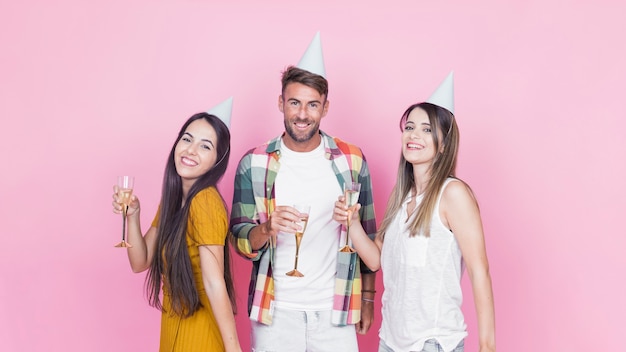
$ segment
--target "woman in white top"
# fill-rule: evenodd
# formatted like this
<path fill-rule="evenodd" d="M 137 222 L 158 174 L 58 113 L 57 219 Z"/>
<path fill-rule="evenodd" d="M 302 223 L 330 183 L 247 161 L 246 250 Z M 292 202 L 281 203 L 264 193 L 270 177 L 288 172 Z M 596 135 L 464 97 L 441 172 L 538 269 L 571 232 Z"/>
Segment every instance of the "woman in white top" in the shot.
<path fill-rule="evenodd" d="M 357 221 L 352 221 L 349 234 L 354 248 L 367 266 L 373 270 L 383 269 L 382 326 L 380 330 L 380 352 L 419 351 L 463 351 L 463 342 L 467 334 L 462 311 L 461 275 L 466 266 L 471 281 L 478 322 L 480 352 L 495 351 L 495 318 L 492 288 L 479 209 L 470 187 L 454 177 L 459 139 L 459 132 L 452 113 L 447 109 L 431 103 L 419 103 L 411 106 L 405 111 L 400 122 L 402 150 L 396 184 L 389 199 L 384 218 L 375 241 L 369 239 Z M 335 207 L 334 219 L 345 224 L 348 216 L 358 217 L 358 211 L 349 212 L 341 196 Z"/>

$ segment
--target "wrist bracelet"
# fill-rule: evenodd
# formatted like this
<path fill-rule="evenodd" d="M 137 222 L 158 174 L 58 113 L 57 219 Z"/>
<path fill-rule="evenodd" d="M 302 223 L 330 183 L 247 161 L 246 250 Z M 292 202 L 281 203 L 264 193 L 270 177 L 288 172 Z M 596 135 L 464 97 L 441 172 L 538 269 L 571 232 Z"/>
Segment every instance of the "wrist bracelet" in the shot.
<path fill-rule="evenodd" d="M 362 298 L 362 301 L 369 302 L 373 303 L 375 301 L 372 299 Z"/>
<path fill-rule="evenodd" d="M 362 292 L 369 293 L 376 293 L 376 290 L 370 290 L 362 289 L 361 292 L 364 293 Z"/>

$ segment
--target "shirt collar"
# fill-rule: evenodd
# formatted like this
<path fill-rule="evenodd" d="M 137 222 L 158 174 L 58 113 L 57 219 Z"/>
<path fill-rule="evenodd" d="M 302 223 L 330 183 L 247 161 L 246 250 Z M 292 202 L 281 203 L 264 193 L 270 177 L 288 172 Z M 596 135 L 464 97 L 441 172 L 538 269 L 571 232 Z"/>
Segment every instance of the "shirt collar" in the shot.
<path fill-rule="evenodd" d="M 324 143 L 325 157 L 330 160 L 334 159 L 333 155 L 335 156 L 341 154 L 333 138 L 321 130 L 319 131 L 322 136 L 322 143 Z M 269 141 L 267 147 L 265 151 L 269 154 L 274 154 L 278 159 L 280 156 L 280 151 L 282 139 L 283 134 Z"/>

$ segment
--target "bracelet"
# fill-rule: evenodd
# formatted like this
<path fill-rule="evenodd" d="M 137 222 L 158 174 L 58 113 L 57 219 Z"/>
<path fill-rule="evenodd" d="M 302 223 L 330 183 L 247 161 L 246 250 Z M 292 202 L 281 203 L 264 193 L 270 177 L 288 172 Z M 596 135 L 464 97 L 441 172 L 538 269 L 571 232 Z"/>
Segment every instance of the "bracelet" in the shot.
<path fill-rule="evenodd" d="M 372 299 L 362 298 L 362 301 L 369 302 L 373 303 L 375 301 Z"/>
<path fill-rule="evenodd" d="M 369 293 L 376 293 L 376 290 L 370 290 L 362 289 L 361 292 L 364 293 L 362 292 Z"/>

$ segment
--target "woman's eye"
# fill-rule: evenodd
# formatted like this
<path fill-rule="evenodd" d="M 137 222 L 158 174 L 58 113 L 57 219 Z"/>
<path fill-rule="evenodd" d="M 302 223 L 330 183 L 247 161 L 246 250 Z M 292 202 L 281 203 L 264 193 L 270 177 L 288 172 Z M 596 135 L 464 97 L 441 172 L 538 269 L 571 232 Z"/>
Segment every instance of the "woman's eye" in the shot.
<path fill-rule="evenodd" d="M 190 142 L 192 140 L 188 137 L 185 136 L 181 138 L 181 140 L 186 142 Z"/>
<path fill-rule="evenodd" d="M 203 145 L 205 144 L 201 145 L 202 148 L 206 150 L 209 150 L 210 152 L 211 148 L 209 145 Z"/>
<path fill-rule="evenodd" d="M 429 128 L 424 128 L 424 132 L 430 133 L 431 131 L 431 129 Z"/>

